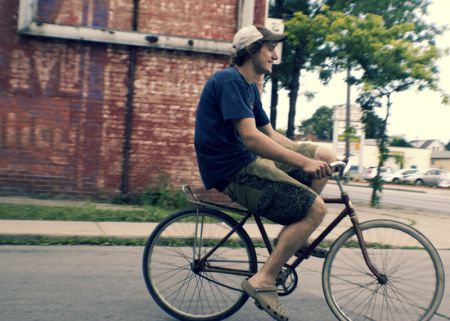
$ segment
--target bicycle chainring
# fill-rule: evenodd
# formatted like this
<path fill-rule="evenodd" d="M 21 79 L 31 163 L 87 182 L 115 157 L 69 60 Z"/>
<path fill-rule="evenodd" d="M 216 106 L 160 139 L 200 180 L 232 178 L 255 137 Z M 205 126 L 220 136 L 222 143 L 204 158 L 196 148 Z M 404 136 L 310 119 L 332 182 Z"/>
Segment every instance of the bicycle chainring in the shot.
<path fill-rule="evenodd" d="M 278 276 L 276 280 L 276 285 L 277 291 L 279 296 L 284 296 L 288 295 L 294 291 L 298 284 L 298 276 L 296 272 L 292 267 L 288 265 L 284 265 Z"/>

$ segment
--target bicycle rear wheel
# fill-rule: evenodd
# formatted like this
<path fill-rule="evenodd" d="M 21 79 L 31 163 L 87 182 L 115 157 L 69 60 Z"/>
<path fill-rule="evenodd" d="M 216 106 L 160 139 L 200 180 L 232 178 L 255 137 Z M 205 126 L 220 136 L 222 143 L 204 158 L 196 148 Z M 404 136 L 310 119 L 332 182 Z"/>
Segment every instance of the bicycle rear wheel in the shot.
<path fill-rule="evenodd" d="M 153 298 L 161 308 L 171 315 L 181 320 L 220 320 L 233 314 L 245 303 L 248 297 L 241 289 L 240 284 L 244 276 L 212 272 L 206 272 L 195 263 L 221 240 L 237 225 L 236 221 L 229 216 L 219 211 L 207 209 L 188 209 L 175 213 L 159 224 L 150 236 L 145 247 L 143 262 L 143 269 L 145 281 L 148 289 Z M 257 268 L 257 262 L 255 250 L 249 236 L 243 229 L 239 228 L 235 233 L 206 260 L 204 267 L 210 266 L 234 269 L 255 273 Z"/>
<path fill-rule="evenodd" d="M 366 265 L 353 228 L 349 229 L 334 242 L 324 263 L 322 279 L 324 292 L 327 302 L 335 316 L 340 320 L 368 320 L 385 321 L 406 320 L 410 321 L 423 320 L 430 320 L 438 308 L 442 299 L 444 288 L 444 272 L 441 260 L 436 250 L 428 239 L 416 230 L 402 223 L 388 220 L 374 220 L 360 224 L 371 262 L 381 274 L 386 276 L 388 281 L 384 284 L 379 282 Z"/>

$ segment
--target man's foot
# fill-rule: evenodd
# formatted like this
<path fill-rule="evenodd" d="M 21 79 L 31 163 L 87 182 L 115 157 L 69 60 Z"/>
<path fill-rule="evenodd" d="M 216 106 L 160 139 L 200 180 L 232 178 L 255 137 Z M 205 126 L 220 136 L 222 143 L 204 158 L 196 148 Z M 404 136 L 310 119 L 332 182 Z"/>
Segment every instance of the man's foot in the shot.
<path fill-rule="evenodd" d="M 287 312 L 281 305 L 278 299 L 277 289 L 274 287 L 256 288 L 251 285 L 248 280 L 244 279 L 241 284 L 242 289 L 251 297 L 255 299 L 255 303 L 257 307 L 265 311 L 275 319 L 279 321 L 288 321 L 289 317 Z"/>
<path fill-rule="evenodd" d="M 328 250 L 323 248 L 317 247 L 315 248 L 314 248 L 310 254 L 310 256 L 313 256 L 319 258 L 324 258 L 327 256 L 328 252 Z M 298 257 L 301 256 L 306 249 L 310 244 L 309 240 L 308 242 L 307 240 L 304 245 L 299 249 L 297 251 L 294 255 Z M 276 246 L 278 240 L 276 237 L 274 240 L 274 246 Z"/>

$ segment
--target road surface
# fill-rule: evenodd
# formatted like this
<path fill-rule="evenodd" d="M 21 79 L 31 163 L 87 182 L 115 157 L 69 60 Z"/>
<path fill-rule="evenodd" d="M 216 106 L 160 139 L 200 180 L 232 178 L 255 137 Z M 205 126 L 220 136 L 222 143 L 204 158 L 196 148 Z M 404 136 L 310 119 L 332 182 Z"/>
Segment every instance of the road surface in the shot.
<path fill-rule="evenodd" d="M 141 261 L 142 247 L 122 247 L 56 246 L 52 247 L 34 246 L 0 246 L 0 320 L 9 321 L 77 321 L 83 320 L 96 321 L 174 321 L 154 303 L 148 293 L 143 280 L 141 269 Z M 322 261 L 313 257 L 298 271 L 300 276 L 300 285 L 294 293 L 283 299 L 290 312 L 292 321 L 331 321 L 335 320 L 324 300 L 321 285 L 321 273 Z M 226 321 L 271 321 L 271 317 L 256 308 L 250 300 L 242 309 Z M 437 316 L 432 321 L 450 320 L 450 298 L 447 290 Z M 450 268 L 450 251 L 442 251 L 441 255 L 448 275 Z"/>
<path fill-rule="evenodd" d="M 403 187 L 400 185 L 385 185 L 385 188 L 381 194 L 381 205 L 419 209 L 428 211 L 445 213 L 450 214 L 450 189 L 444 189 L 420 187 Z M 353 184 L 345 185 L 345 189 L 349 194 L 353 202 L 358 202 L 369 203 L 372 191 L 373 190 L 366 185 L 355 186 Z M 339 191 L 337 186 L 334 182 L 330 182 L 325 188 L 322 194 L 324 196 L 339 196 Z"/>

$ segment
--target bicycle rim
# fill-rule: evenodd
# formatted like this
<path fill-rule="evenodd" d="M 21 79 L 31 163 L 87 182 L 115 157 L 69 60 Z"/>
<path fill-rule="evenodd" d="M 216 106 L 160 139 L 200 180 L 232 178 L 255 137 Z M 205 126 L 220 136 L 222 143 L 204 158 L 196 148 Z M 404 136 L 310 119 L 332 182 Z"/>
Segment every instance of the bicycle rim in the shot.
<path fill-rule="evenodd" d="M 174 215 L 156 229 L 150 237 L 147 244 L 144 257 L 144 274 L 149 291 L 157 303 L 167 312 L 173 316 L 183 320 L 220 320 L 236 312 L 247 300 L 248 296 L 239 289 L 243 276 L 199 271 L 193 272 L 194 254 L 196 259 L 204 255 L 235 226 L 236 222 L 222 213 L 215 211 L 204 211 L 189 210 Z M 210 265 L 256 272 L 256 255 L 251 241 L 243 230 L 239 229 L 224 245 L 217 249 L 207 261 Z"/>
<path fill-rule="evenodd" d="M 387 283 L 383 284 L 379 282 L 369 270 L 364 260 L 353 229 L 347 230 L 333 245 L 324 264 L 323 275 L 323 282 L 325 297 L 331 309 L 339 320 L 362 320 L 385 321 L 407 320 L 411 321 L 422 320 L 430 320 L 436 311 L 442 299 L 444 287 L 444 273 L 442 263 L 436 250 L 424 236 L 414 229 L 402 223 L 385 220 L 377 220 L 360 224 L 371 261 L 381 274 L 387 276 Z"/>

